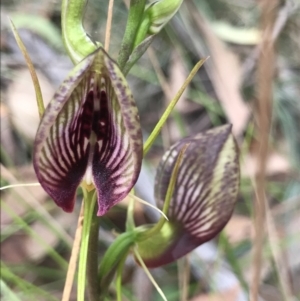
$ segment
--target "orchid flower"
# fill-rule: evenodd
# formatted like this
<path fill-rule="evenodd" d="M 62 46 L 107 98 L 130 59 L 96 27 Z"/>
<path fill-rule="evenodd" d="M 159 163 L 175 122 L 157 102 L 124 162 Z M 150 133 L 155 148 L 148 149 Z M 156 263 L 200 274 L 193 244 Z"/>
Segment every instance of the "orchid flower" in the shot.
<path fill-rule="evenodd" d="M 140 172 L 142 157 L 142 138 L 138 112 L 136 105 L 124 76 L 117 65 L 108 55 L 101 46 L 75 66 L 58 89 L 45 111 L 41 121 L 35 138 L 33 159 L 34 167 L 38 179 L 45 191 L 52 197 L 56 204 L 69 213 L 73 210 L 77 188 L 80 184 L 89 191 L 96 188 L 98 200 L 98 216 L 105 214 L 112 206 L 124 199 L 134 185 Z"/>
<path fill-rule="evenodd" d="M 181 149 L 186 146 L 178 171 L 174 188 L 166 214 L 170 220 L 165 222 L 158 232 L 144 240 L 140 238 L 137 244 L 137 251 L 147 267 L 157 267 L 174 261 L 216 236 L 224 227 L 231 217 L 238 194 L 239 180 L 239 166 L 237 145 L 232 134 L 230 125 L 226 125 L 181 140 L 170 148 L 163 157 L 157 170 L 155 185 L 155 197 L 159 208 L 163 207 L 172 173 Z"/>

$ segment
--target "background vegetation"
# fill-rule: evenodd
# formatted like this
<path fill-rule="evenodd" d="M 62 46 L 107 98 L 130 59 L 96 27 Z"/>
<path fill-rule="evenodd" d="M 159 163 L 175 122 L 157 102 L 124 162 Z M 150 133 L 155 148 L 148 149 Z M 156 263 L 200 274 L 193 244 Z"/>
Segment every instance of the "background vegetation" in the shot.
<path fill-rule="evenodd" d="M 247 300 L 247 292 L 254 292 L 258 283 L 261 300 L 295 300 L 300 297 L 300 58 L 300 0 L 282 0 L 271 9 L 262 9 L 264 1 L 212 0 L 208 1 L 186 0 L 175 17 L 156 38 L 151 48 L 131 70 L 128 79 L 140 112 L 144 138 L 151 131 L 167 104 L 175 94 L 193 66 L 201 58 L 210 56 L 180 101 L 167 125 L 146 159 L 137 187 L 139 196 L 153 204 L 153 181 L 157 164 L 166 148 L 181 137 L 226 123 L 232 123 L 235 136 L 240 144 L 242 178 L 239 198 L 234 215 L 226 228 L 218 238 L 200 247 L 186 258 L 177 263 L 153 270 L 153 275 L 169 300 L 191 300 L 196 301 L 215 300 Z M 38 115 L 32 83 L 23 58 L 15 42 L 8 24 L 8 15 L 14 21 L 37 69 L 45 100 L 50 100 L 55 90 L 72 67 L 63 47 L 60 32 L 60 1 L 4 0 L 1 4 L 1 110 L 1 185 L 36 182 L 31 160 L 32 144 L 38 124 Z M 32 300 L 60 300 L 81 201 L 80 191 L 76 210 L 70 215 L 59 210 L 40 187 L 21 187 L 1 191 L 1 296 L 3 301 Z M 161 300 L 140 267 L 129 257 L 124 275 L 124 300 Z M 93 38 L 104 42 L 105 27 L 108 1 L 89 0 L 84 21 L 85 28 Z M 118 206 L 113 208 L 102 220 L 99 257 L 114 238 L 114 231 L 123 231 L 126 214 L 126 199 Z M 113 58 L 117 57 L 127 18 L 127 10 L 123 1 L 115 0 L 110 52 Z M 137 224 L 150 222 L 158 218 L 153 210 L 137 204 L 135 214 Z M 76 293 L 74 289 L 72 300 L 76 300 Z"/>

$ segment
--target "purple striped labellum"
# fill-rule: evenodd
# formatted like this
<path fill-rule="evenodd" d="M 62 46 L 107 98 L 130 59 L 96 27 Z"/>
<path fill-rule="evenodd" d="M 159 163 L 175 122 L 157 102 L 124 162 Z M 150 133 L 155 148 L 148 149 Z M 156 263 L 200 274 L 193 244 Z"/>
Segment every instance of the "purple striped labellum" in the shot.
<path fill-rule="evenodd" d="M 96 189 L 98 198 L 98 216 L 103 215 L 114 205 L 122 200 L 127 195 L 134 185 L 140 172 L 142 157 L 142 137 L 137 107 L 124 77 L 117 65 L 101 47 L 77 65 L 70 73 L 58 89 L 45 111 L 38 129 L 34 144 L 33 164 L 39 181 L 47 193 L 52 197 L 56 204 L 68 212 L 72 212 L 75 200 L 76 190 L 80 184 L 89 190 Z"/>
<path fill-rule="evenodd" d="M 200 245 L 216 236 L 225 226 L 232 214 L 237 197 L 240 176 L 237 145 L 231 131 L 231 125 L 225 125 L 181 140 L 170 148 L 163 157 L 157 170 L 155 185 L 155 196 L 158 207 L 162 208 L 166 195 L 172 172 L 181 149 L 188 144 L 179 168 L 175 186 L 167 214 L 169 221 L 165 222 L 160 232 L 152 237 L 138 243 L 138 250 L 147 267 L 157 267 L 175 261 Z"/>

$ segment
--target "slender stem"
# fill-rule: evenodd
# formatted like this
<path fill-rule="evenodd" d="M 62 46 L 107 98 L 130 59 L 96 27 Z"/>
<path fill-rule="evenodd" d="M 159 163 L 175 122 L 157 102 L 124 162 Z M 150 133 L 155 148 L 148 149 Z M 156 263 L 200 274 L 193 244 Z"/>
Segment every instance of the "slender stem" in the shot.
<path fill-rule="evenodd" d="M 78 220 L 76 232 L 70 259 L 64 289 L 62 299 L 62 301 L 69 301 L 72 288 L 72 286 L 74 281 L 74 277 L 76 269 L 78 256 L 79 255 L 80 245 L 82 234 L 83 212 L 84 208 L 83 204 L 82 204 Z"/>
<path fill-rule="evenodd" d="M 105 38 L 105 42 L 104 47 L 106 52 L 108 52 L 109 48 L 110 39 L 111 33 L 111 27 L 113 14 L 113 10 L 114 0 L 109 0 L 108 13 L 107 21 L 106 26 Z"/>
<path fill-rule="evenodd" d="M 268 201 L 266 197 L 266 164 L 269 154 L 269 144 L 270 132 L 272 124 L 272 118 L 273 86 L 275 54 L 274 41 L 271 37 L 275 19 L 279 5 L 279 1 L 265 0 L 261 2 L 261 14 L 262 36 L 258 65 L 257 76 L 257 92 L 256 117 L 258 128 L 258 145 L 256 153 L 258 166 L 258 170 L 255 179 L 255 192 L 256 196 L 254 204 L 255 214 L 254 226 L 255 232 L 255 239 L 253 243 L 253 248 L 252 277 L 250 287 L 250 300 L 255 301 L 259 300 L 259 289 L 261 278 L 261 271 L 263 263 L 263 250 L 265 237 L 266 209 L 268 205 Z"/>
<path fill-rule="evenodd" d="M 125 32 L 121 46 L 120 53 L 119 51 L 118 63 L 121 70 L 123 69 L 133 49 L 134 44 L 137 32 L 140 25 L 142 19 L 145 6 L 146 0 L 131 0 L 130 5 L 129 13 L 127 22 Z"/>
<path fill-rule="evenodd" d="M 82 189 L 84 196 L 84 212 L 83 229 L 79 261 L 78 275 L 78 279 L 77 300 L 80 301 L 85 301 L 85 292 L 86 274 L 87 260 L 89 241 L 92 218 L 96 201 L 96 195 L 95 191 L 88 192 L 84 189 Z"/>
<path fill-rule="evenodd" d="M 96 205 L 92 216 L 92 220 L 89 235 L 88 253 L 87 260 L 87 270 L 88 290 L 89 300 L 92 301 L 97 301 L 98 299 L 99 294 L 98 289 L 98 276 L 97 278 L 98 270 L 98 251 L 99 233 L 100 219 L 97 215 Z"/>

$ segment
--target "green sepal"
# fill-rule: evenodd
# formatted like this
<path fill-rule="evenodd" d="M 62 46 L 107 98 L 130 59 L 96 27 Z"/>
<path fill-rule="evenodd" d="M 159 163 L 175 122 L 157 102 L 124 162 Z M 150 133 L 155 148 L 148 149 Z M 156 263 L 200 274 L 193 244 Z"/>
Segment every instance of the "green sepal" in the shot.
<path fill-rule="evenodd" d="M 180 226 L 170 222 L 166 221 L 163 225 L 159 231 L 156 231 L 147 239 L 141 241 L 141 238 L 143 238 L 143 232 L 139 237 L 137 244 L 136 242 L 137 250 L 145 263 L 147 267 L 152 267 L 152 260 L 154 261 L 158 260 L 163 262 L 164 258 L 164 254 L 168 254 L 168 257 L 171 252 L 168 252 L 172 246 L 174 241 L 177 239 L 181 232 Z M 149 231 L 156 226 L 154 224 L 148 231 Z"/>
<path fill-rule="evenodd" d="M 86 0 L 63 0 L 62 3 L 61 17 L 62 27 L 62 33 L 64 44 L 70 58 L 75 65 L 81 61 L 90 54 L 100 47 L 102 43 L 92 41 L 86 32 L 83 27 L 82 20 L 86 4 Z"/>

